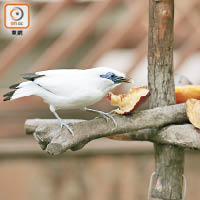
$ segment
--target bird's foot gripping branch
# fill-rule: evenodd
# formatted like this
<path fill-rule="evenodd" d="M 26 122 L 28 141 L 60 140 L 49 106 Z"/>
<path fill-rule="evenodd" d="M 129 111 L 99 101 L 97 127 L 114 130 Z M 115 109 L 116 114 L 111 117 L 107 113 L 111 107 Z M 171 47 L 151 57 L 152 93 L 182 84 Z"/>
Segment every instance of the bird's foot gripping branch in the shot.
<path fill-rule="evenodd" d="M 107 122 L 102 118 L 98 118 L 86 121 L 82 120 L 67 120 L 66 122 L 70 124 L 74 132 L 74 137 L 69 133 L 67 129 L 63 128 L 61 129 L 57 120 L 37 119 L 27 120 L 25 124 L 26 134 L 33 134 L 36 140 L 40 145 L 42 149 L 53 155 L 57 155 L 64 152 L 69 149 L 73 150 L 79 150 L 90 141 L 98 138 L 117 135 L 118 134 L 128 133 L 127 137 L 132 138 L 132 140 L 151 141 L 163 144 L 171 144 L 189 148 L 200 149 L 200 140 L 199 131 L 192 124 L 184 124 L 188 122 L 185 109 L 185 104 L 179 104 L 170 106 L 154 108 L 149 110 L 139 111 L 127 116 L 114 114 L 113 117 L 116 121 L 118 125 L 117 127 L 113 126 L 113 121 L 109 118 Z M 155 134 L 152 128 L 160 128 L 159 132 Z"/>

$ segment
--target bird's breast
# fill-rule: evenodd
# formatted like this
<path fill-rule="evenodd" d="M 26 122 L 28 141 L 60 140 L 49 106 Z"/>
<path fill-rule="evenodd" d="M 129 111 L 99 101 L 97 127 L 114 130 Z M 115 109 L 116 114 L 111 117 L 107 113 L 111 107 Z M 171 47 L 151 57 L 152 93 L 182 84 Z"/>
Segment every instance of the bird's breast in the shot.
<path fill-rule="evenodd" d="M 85 91 L 80 92 L 72 94 L 73 95 L 63 96 L 55 96 L 55 98 L 50 100 L 52 101 L 47 103 L 51 104 L 55 106 L 54 107 L 57 109 L 80 109 L 94 104 L 102 99 L 105 95 L 105 93 L 101 91 L 95 90 L 97 91 L 89 91 L 85 90 Z"/>

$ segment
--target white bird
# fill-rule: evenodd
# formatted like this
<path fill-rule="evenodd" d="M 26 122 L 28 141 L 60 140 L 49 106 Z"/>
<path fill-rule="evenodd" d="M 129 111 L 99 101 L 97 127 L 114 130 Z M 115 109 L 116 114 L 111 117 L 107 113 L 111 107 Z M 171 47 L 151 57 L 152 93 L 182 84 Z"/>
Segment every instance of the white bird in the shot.
<path fill-rule="evenodd" d="M 16 89 L 4 95 L 4 101 L 17 99 L 22 97 L 29 96 L 33 95 L 41 97 L 45 102 L 49 104 L 50 110 L 60 122 L 61 128 L 64 126 L 68 129 L 73 136 L 73 131 L 68 124 L 67 124 L 60 118 L 56 112 L 56 110 L 63 109 L 79 109 L 89 111 L 96 112 L 101 115 L 105 118 L 111 118 L 116 126 L 116 123 L 112 116 L 108 113 L 100 111 L 87 108 L 89 106 L 94 104 L 99 101 L 111 90 L 123 82 L 132 83 L 132 79 L 126 78 L 124 74 L 116 70 L 111 69 L 102 67 L 84 70 L 74 69 L 63 69 L 42 71 L 34 73 L 30 73 L 22 74 L 24 79 L 28 80 L 28 81 L 17 84 L 10 86 L 10 89 Z"/>

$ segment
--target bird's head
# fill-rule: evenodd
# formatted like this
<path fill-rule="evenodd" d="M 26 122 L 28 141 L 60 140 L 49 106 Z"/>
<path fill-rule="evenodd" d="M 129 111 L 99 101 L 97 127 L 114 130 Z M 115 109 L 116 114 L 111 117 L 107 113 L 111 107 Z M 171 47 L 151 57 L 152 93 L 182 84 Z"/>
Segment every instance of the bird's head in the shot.
<path fill-rule="evenodd" d="M 100 82 L 102 85 L 102 87 L 109 89 L 107 90 L 111 89 L 110 90 L 114 88 L 120 84 L 124 82 L 127 83 L 133 83 L 133 81 L 132 79 L 125 76 L 125 74 L 119 71 L 115 70 L 111 68 L 101 67 L 97 68 L 93 68 L 92 70 L 94 70 L 96 75 L 99 77 Z"/>
<path fill-rule="evenodd" d="M 126 77 L 124 73 L 118 71 L 110 68 L 106 68 L 102 67 L 103 68 L 99 68 L 99 77 L 105 80 L 108 80 L 110 83 L 118 85 L 119 84 L 124 82 L 127 83 L 133 83 L 133 80 L 130 78 Z"/>
<path fill-rule="evenodd" d="M 106 74 L 101 74 L 100 77 L 103 78 L 107 79 L 113 82 L 113 84 L 119 84 L 123 82 L 128 83 L 133 83 L 133 80 L 130 78 L 124 77 L 126 76 L 122 73 L 107 72 Z"/>

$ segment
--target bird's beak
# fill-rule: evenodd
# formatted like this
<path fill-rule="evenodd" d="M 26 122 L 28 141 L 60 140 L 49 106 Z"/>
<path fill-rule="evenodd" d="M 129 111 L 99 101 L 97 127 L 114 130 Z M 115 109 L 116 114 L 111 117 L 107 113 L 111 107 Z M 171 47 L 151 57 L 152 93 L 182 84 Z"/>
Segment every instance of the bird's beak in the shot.
<path fill-rule="evenodd" d="M 120 77 L 120 81 L 122 82 L 129 83 L 134 83 L 134 81 L 132 79 L 127 77 L 128 78 L 122 77 Z"/>
<path fill-rule="evenodd" d="M 133 79 L 129 78 L 125 78 L 125 81 L 123 82 L 130 83 L 134 83 Z"/>

